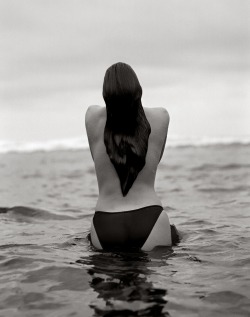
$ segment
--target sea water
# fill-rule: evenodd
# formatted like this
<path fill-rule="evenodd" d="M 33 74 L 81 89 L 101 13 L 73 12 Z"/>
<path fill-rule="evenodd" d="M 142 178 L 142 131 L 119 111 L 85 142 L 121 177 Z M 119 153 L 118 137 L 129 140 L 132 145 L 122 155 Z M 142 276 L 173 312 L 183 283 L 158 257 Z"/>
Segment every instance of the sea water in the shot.
<path fill-rule="evenodd" d="M 179 244 L 170 248 L 159 248 L 147 253 L 121 253 L 99 252 L 92 248 L 87 238 L 97 198 L 98 192 L 93 164 L 88 150 L 53 150 L 25 152 L 7 152 L 0 155 L 0 316 L 159 316 L 249 316 L 250 310 L 250 148 L 248 144 L 231 143 L 196 146 L 167 147 L 158 171 L 156 181 L 156 190 L 170 218 L 170 222 L 175 224 L 183 236 Z"/>

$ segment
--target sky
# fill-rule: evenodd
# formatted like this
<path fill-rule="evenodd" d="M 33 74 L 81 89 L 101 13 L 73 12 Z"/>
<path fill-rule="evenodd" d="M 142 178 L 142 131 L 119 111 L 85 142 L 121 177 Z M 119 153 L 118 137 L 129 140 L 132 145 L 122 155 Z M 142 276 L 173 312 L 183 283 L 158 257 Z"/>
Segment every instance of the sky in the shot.
<path fill-rule="evenodd" d="M 117 0 L 70 0 L 0 0 L 0 140 L 21 142 L 42 141 L 86 136 L 84 124 L 84 117 L 87 107 L 92 104 L 105 105 L 102 96 L 102 84 L 105 71 L 112 64 L 120 61 L 130 64 L 137 74 L 143 89 L 143 105 L 147 107 L 166 107 L 170 114 L 169 138 L 230 137 L 242 138 L 250 135 L 250 20 L 250 0 Z"/>

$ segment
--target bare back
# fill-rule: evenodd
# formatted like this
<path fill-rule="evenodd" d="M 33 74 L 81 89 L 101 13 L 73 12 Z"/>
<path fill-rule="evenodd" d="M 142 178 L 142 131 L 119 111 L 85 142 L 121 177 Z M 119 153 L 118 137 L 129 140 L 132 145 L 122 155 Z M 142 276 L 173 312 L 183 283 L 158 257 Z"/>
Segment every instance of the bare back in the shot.
<path fill-rule="evenodd" d="M 152 205 L 162 205 L 160 200 L 155 191 L 154 186 L 157 167 L 162 156 L 165 145 L 169 122 L 169 116 L 167 111 L 163 108 L 144 108 L 144 112 L 151 127 L 151 133 L 148 142 L 148 149 L 146 157 L 146 164 L 140 172 L 125 198 L 122 194 L 119 178 L 106 152 L 106 148 L 104 142 L 104 130 L 106 122 L 106 108 L 98 106 L 90 106 L 86 113 L 86 127 L 91 153 L 94 161 L 99 191 L 99 195 L 95 211 L 116 212 L 130 210 Z"/>

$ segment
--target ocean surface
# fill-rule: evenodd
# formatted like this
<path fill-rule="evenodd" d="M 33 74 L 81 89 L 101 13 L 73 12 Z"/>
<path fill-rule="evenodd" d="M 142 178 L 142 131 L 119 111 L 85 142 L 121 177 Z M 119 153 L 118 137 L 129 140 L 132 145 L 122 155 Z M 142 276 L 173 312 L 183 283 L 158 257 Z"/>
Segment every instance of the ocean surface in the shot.
<path fill-rule="evenodd" d="M 2 143 L 3 152 L 0 156 L 0 317 L 19 316 L 84 316 L 158 316 L 250 316 L 250 145 L 234 142 L 221 144 L 212 143 L 193 146 L 167 146 L 158 170 L 156 182 L 156 190 L 170 218 L 170 222 L 175 224 L 184 236 L 179 244 L 171 248 L 159 248 L 147 253 L 120 253 L 98 252 L 91 247 L 87 238 L 98 192 L 93 164 L 88 150 L 82 150 L 76 146 L 74 150 L 49 147 L 45 149 L 34 148 L 15 148 Z"/>

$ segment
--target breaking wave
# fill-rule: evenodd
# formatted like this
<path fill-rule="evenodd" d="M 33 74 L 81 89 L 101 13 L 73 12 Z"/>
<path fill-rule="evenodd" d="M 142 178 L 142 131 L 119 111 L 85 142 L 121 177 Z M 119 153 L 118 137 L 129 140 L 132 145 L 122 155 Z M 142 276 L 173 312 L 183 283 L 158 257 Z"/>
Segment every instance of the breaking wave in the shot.
<path fill-rule="evenodd" d="M 72 138 L 64 139 L 52 140 L 40 142 L 18 142 L 12 141 L 0 140 L 0 153 L 19 152 L 27 152 L 46 151 L 69 150 L 83 150 L 88 148 L 88 143 L 86 135 L 81 137 Z M 187 147 L 194 146 L 192 147 L 205 146 L 228 145 L 250 145 L 250 136 L 232 137 L 191 137 L 173 136 L 169 136 L 167 143 L 167 147 Z"/>

